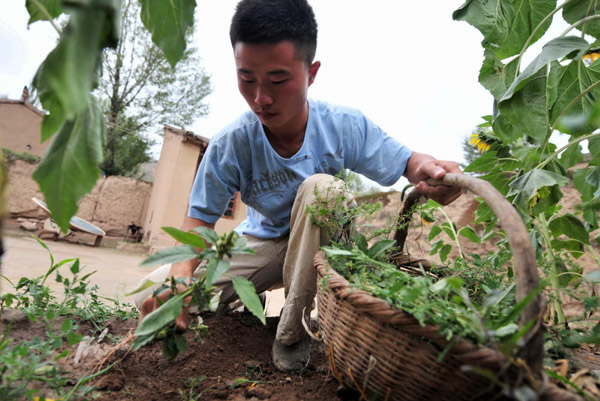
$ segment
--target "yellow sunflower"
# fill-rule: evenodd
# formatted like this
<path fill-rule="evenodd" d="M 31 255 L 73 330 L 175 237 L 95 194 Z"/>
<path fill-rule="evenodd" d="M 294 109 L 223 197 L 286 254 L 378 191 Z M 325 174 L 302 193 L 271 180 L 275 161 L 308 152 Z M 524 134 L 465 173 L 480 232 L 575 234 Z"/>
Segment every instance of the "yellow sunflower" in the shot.
<path fill-rule="evenodd" d="M 490 149 L 490 145 L 480 138 L 478 134 L 473 134 L 469 137 L 471 138 L 469 143 L 475 148 L 477 148 L 481 154 L 486 152 Z"/>
<path fill-rule="evenodd" d="M 588 66 L 598 59 L 600 58 L 600 52 L 594 52 L 584 55 L 582 58 L 583 62 Z"/>

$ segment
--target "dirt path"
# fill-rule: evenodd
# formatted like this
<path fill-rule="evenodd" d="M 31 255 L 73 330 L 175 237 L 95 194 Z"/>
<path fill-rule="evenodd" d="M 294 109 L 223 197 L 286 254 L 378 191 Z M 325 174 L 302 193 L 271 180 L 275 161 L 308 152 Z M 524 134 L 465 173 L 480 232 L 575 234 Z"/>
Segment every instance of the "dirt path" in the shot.
<path fill-rule="evenodd" d="M 64 259 L 79 258 L 81 267 L 84 274 L 96 271 L 90 278 L 90 284 L 98 286 L 98 294 L 105 297 L 121 299 L 126 302 L 133 302 L 133 297 L 125 297 L 126 293 L 132 290 L 154 267 L 140 267 L 139 264 L 145 259 L 146 254 L 126 252 L 104 247 L 99 248 L 62 241 L 44 241 L 52 253 L 55 263 Z M 16 284 L 21 277 L 33 278 L 44 274 L 50 266 L 51 261 L 48 252 L 33 237 L 8 233 L 3 239 L 6 252 L 1 261 L 0 273 Z M 278 314 L 283 304 L 283 289 L 267 293 L 267 314 L 272 316 Z M 57 283 L 52 280 L 48 280 L 50 288 L 55 291 L 57 296 L 62 292 L 62 285 Z M 12 287 L 4 280 L 0 280 L 0 293 L 9 292 Z M 61 266 L 60 271 L 66 275 L 71 275 L 67 266 Z"/>
<path fill-rule="evenodd" d="M 53 256 L 55 263 L 64 259 L 79 258 L 82 271 L 86 274 L 95 271 L 97 272 L 90 277 L 90 283 L 99 287 L 98 294 L 107 297 L 123 297 L 125 293 L 129 291 L 150 271 L 148 267 L 138 267 L 144 258 L 142 254 L 129 253 L 107 248 L 98 248 L 70 243 L 65 241 L 45 241 Z M 35 239 L 25 236 L 4 236 L 5 254 L 2 259 L 2 274 L 15 283 L 22 277 L 36 277 L 44 274 L 50 266 L 51 260 L 48 251 L 41 246 Z M 56 291 L 60 290 L 62 286 L 49 279 L 51 289 Z M 2 281 L 0 289 L 3 292 L 9 291 L 11 287 Z M 66 275 L 70 273 L 67 266 L 61 266 L 60 271 Z"/>

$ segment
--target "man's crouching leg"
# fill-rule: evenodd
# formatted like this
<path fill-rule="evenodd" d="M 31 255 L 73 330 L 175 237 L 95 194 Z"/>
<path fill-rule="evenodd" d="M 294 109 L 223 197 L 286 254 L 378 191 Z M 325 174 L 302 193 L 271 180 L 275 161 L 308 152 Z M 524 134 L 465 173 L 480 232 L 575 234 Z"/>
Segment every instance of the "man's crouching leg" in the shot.
<path fill-rule="evenodd" d="M 322 197 L 333 198 L 343 190 L 344 186 L 342 181 L 330 175 L 318 174 L 310 177 L 303 182 L 299 189 L 292 209 L 290 226 L 291 228 L 283 271 L 283 280 L 286 299 L 282 310 L 272 351 L 273 361 L 275 365 L 279 370 L 291 372 L 302 372 L 308 364 L 310 355 L 310 342 L 302 323 L 302 319 L 308 319 L 314 306 L 317 276 L 313 261 L 316 253 L 320 247 L 329 243 L 329 236 L 324 230 L 312 224 L 306 208 L 315 204 L 315 187 Z M 354 201 L 351 195 L 347 195 L 348 204 Z"/>

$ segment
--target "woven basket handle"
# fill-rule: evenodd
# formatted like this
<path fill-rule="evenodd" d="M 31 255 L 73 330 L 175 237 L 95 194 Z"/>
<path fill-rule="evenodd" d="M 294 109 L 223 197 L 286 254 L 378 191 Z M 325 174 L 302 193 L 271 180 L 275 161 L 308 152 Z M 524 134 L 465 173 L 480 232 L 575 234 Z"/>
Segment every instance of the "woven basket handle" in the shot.
<path fill-rule="evenodd" d="M 465 189 L 482 198 L 496 215 L 507 236 L 512 253 L 516 281 L 517 295 L 517 301 L 521 301 L 524 297 L 539 286 L 539 278 L 535 258 L 528 232 L 519 214 L 510 202 L 488 182 L 468 175 L 448 173 L 440 180 L 428 179 L 427 183 L 434 186 L 439 185 L 453 186 Z M 543 329 L 542 318 L 545 308 L 545 301 L 542 295 L 538 294 L 525 308 L 520 316 L 519 324 L 521 328 L 533 321 L 533 326 L 524 338 L 526 342 L 518 355 L 526 361 L 534 374 L 542 375 L 543 362 Z M 411 199 L 407 197 L 407 202 Z"/>

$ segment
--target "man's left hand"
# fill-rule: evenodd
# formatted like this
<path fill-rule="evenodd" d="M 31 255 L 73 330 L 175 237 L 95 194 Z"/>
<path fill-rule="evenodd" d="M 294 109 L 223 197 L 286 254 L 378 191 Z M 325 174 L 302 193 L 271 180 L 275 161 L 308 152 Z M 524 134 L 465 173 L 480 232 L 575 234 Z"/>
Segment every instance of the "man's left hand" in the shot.
<path fill-rule="evenodd" d="M 415 183 L 415 189 L 430 198 L 443 205 L 447 205 L 455 200 L 462 194 L 462 190 L 459 188 L 441 185 L 437 186 L 432 186 L 423 181 L 429 178 L 438 179 L 442 179 L 446 173 L 452 173 L 463 174 L 457 162 L 438 160 L 428 155 L 418 153 L 414 152 L 407 166 L 407 170 L 405 174 L 411 183 Z"/>

